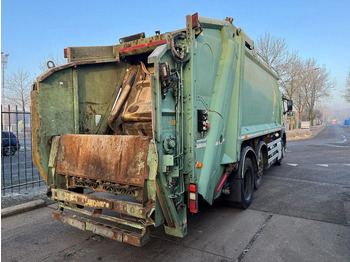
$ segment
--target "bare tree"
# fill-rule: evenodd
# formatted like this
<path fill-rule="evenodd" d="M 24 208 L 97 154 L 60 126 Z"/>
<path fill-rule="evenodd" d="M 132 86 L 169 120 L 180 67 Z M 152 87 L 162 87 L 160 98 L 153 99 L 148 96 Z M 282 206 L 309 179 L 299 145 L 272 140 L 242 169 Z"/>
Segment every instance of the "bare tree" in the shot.
<path fill-rule="evenodd" d="M 297 112 L 298 118 L 297 116 L 298 122 L 298 127 L 303 118 L 303 114 L 307 104 L 307 99 L 308 99 L 307 95 L 307 91 L 305 87 L 302 83 L 303 83 L 304 77 L 303 75 L 298 75 L 298 77 L 295 82 L 295 85 L 297 85 L 296 91 L 293 95 L 292 100 L 293 98 L 293 104 Z"/>
<path fill-rule="evenodd" d="M 266 33 L 262 36 L 258 37 L 256 44 L 256 49 L 260 56 L 278 75 L 280 79 L 279 84 L 284 95 L 289 99 L 293 99 L 295 107 L 297 111 L 299 121 L 302 121 L 303 115 L 307 115 L 312 124 L 314 120 L 314 111 L 318 102 L 324 100 L 330 96 L 330 91 L 334 85 L 334 81 L 330 77 L 330 72 L 325 68 L 319 68 L 315 59 L 310 59 L 302 60 L 296 51 L 289 51 L 285 39 L 272 36 L 268 33 Z M 307 108 L 307 114 L 303 114 Z"/>
<path fill-rule="evenodd" d="M 346 87 L 343 92 L 344 92 L 343 96 L 345 100 L 349 103 L 350 103 L 350 68 L 348 74 L 346 81 Z"/>
<path fill-rule="evenodd" d="M 299 59 L 297 52 L 290 52 L 286 43 L 285 39 L 276 37 L 271 35 L 267 32 L 263 35 L 259 36 L 255 44 L 255 47 L 260 56 L 266 63 L 269 66 L 276 72 L 280 79 L 280 82 L 288 81 L 288 74 L 291 69 L 292 64 Z"/>
<path fill-rule="evenodd" d="M 21 68 L 16 71 L 9 74 L 6 81 L 6 85 L 7 93 L 6 97 L 11 104 L 19 106 L 24 112 L 27 109 L 29 109 L 30 103 L 30 91 L 31 85 L 33 82 L 33 80 L 29 72 L 25 71 Z"/>
<path fill-rule="evenodd" d="M 325 100 L 330 97 L 331 91 L 335 84 L 335 80 L 331 79 L 330 72 L 324 67 L 318 67 L 317 61 L 313 58 L 308 58 L 310 59 L 305 60 L 304 69 L 304 80 L 303 84 L 307 97 L 308 118 L 312 126 L 314 123 L 314 113 L 317 103 Z"/>
<path fill-rule="evenodd" d="M 46 57 L 40 60 L 39 68 L 41 72 L 46 72 L 44 71 L 48 70 L 48 61 L 52 61 L 53 62 L 55 66 L 59 66 L 67 63 L 67 59 L 64 58 L 63 55 L 53 54 L 54 53 L 49 53 Z"/>
<path fill-rule="evenodd" d="M 289 51 L 287 44 L 285 39 L 273 36 L 266 32 L 264 35 L 258 37 L 255 46 L 256 49 L 261 58 L 266 62 L 266 64 L 276 72 L 279 78 L 279 83 L 281 90 L 288 99 L 294 100 L 294 104 L 298 114 L 297 120 L 300 121 L 303 114 L 303 110 L 306 104 L 305 97 L 305 93 L 300 84 L 301 73 L 303 70 L 303 62 L 296 51 Z M 293 127 L 294 117 L 291 117 L 291 123 Z"/>

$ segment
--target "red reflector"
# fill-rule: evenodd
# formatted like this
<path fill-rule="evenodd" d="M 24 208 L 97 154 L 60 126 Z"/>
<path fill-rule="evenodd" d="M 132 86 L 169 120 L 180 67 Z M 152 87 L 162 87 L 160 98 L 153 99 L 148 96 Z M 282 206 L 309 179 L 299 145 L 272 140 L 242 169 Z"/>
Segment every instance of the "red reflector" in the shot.
<path fill-rule="evenodd" d="M 68 54 L 67 56 L 67 49 L 68 48 L 64 49 L 64 58 L 67 58 Z"/>
<path fill-rule="evenodd" d="M 194 213 L 198 213 L 197 205 L 195 201 L 190 201 L 190 212 Z"/>
<path fill-rule="evenodd" d="M 194 28 L 198 27 L 198 12 L 192 15 L 192 28 Z"/>
<path fill-rule="evenodd" d="M 196 209 L 196 202 L 194 201 L 190 201 L 190 209 Z"/>
<path fill-rule="evenodd" d="M 189 191 L 192 192 L 196 192 L 196 185 L 194 184 L 190 184 L 189 187 Z"/>

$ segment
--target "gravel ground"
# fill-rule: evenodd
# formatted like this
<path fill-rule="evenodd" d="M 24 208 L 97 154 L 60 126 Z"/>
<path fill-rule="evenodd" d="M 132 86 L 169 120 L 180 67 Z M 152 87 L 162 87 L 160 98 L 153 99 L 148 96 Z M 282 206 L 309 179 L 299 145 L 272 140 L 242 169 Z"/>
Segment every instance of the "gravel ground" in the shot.
<path fill-rule="evenodd" d="M 287 141 L 291 141 L 298 140 L 307 139 L 315 136 L 326 127 L 323 125 L 319 125 L 321 126 L 314 126 L 310 128 L 312 129 L 300 129 L 290 130 L 286 131 L 287 135 Z"/>

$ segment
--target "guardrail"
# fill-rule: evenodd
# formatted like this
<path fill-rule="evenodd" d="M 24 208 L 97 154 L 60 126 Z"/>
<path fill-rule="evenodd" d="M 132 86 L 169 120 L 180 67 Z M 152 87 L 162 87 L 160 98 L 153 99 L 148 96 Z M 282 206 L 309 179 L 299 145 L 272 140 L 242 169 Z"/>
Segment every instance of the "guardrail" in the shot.
<path fill-rule="evenodd" d="M 30 112 L 22 111 L 18 110 L 17 105 L 13 111 L 10 106 L 5 107 L 1 106 L 1 129 L 2 131 L 1 136 L 2 140 L 1 145 L 1 189 L 2 195 L 10 193 L 16 193 L 36 187 L 45 185 L 45 183 L 32 161 L 32 147 L 30 119 Z"/>

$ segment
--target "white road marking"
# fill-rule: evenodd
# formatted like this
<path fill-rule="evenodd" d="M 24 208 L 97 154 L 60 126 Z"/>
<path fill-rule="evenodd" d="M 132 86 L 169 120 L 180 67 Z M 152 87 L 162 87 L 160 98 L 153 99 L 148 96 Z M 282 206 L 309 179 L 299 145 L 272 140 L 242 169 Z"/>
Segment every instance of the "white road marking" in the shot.
<path fill-rule="evenodd" d="M 339 143 L 343 143 L 347 142 L 347 140 L 345 136 L 343 135 L 342 134 L 343 139 L 344 140 Z"/>
<path fill-rule="evenodd" d="M 324 146 L 334 147 L 341 148 L 349 148 L 349 146 L 334 145 L 328 144 L 324 144 Z"/>
<path fill-rule="evenodd" d="M 350 163 L 337 163 L 333 164 L 315 164 L 322 167 L 337 166 L 346 166 L 350 167 Z M 287 165 L 295 167 L 299 165 L 300 164 L 293 163 L 286 163 L 286 165 Z M 304 164 L 302 164 L 300 165 L 302 166 L 306 165 Z M 307 165 L 308 165 L 310 164 L 306 164 Z"/>

